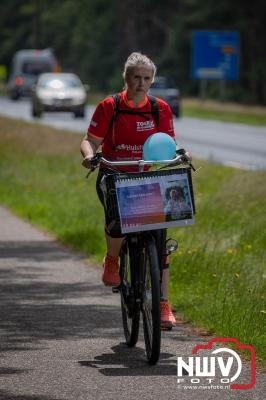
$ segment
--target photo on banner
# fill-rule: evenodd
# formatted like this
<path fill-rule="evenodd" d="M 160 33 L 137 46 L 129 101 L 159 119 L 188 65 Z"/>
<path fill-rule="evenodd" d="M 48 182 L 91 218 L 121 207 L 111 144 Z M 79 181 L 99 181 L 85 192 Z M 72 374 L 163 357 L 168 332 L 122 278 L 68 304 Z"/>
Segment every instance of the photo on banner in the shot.
<path fill-rule="evenodd" d="M 194 218 L 192 199 L 187 173 L 179 173 L 161 176 L 153 176 L 120 180 L 115 183 L 122 234 L 132 232 L 166 228 L 169 227 L 189 225 L 193 224 Z"/>

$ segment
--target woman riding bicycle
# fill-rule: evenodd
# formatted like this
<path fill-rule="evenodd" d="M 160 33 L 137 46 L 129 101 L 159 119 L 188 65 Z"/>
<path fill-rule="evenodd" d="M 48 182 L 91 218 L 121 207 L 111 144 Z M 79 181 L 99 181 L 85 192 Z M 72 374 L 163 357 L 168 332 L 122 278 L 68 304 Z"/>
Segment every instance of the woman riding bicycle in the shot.
<path fill-rule="evenodd" d="M 104 157 L 110 160 L 138 160 L 142 158 L 142 148 L 144 143 L 149 136 L 157 132 L 163 132 L 175 139 L 175 134 L 173 128 L 173 119 L 171 109 L 163 100 L 156 98 L 159 114 L 159 121 L 155 120 L 151 102 L 147 94 L 156 74 L 156 68 L 153 62 L 146 56 L 140 53 L 134 52 L 128 58 L 125 64 L 123 75 L 126 89 L 119 94 L 116 100 L 112 95 L 108 97 L 99 103 L 93 115 L 89 126 L 87 135 L 81 143 L 81 152 L 84 158 L 82 163 L 84 167 L 90 168 L 92 158 L 101 144 Z M 108 214 L 105 209 L 105 234 L 107 246 L 107 253 L 103 261 L 104 270 L 102 280 L 106 286 L 118 286 L 120 282 L 118 259 L 124 236 L 112 227 L 111 221 L 108 220 Z M 169 274 L 167 261 L 163 267 L 162 279 L 161 324 L 165 327 L 171 327 L 175 325 L 176 321 L 168 301 L 168 288 Z M 104 206 L 104 197 L 100 185 L 102 177 L 107 172 L 107 168 L 101 162 L 96 188 L 100 200 Z M 132 167 L 121 167 L 117 169 L 129 172 L 138 171 Z M 117 101 L 119 105 L 119 113 L 115 113 Z M 187 158 L 190 159 L 190 154 L 186 153 Z"/>

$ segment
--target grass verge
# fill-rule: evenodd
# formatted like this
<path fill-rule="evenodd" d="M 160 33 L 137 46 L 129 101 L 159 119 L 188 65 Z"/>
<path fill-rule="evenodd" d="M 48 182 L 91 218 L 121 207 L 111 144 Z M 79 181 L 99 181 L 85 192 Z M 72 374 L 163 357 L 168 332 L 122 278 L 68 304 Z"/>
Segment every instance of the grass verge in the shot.
<path fill-rule="evenodd" d="M 171 273 L 170 296 L 175 309 L 187 319 L 196 325 L 207 329 L 217 336 L 234 337 L 243 343 L 254 344 L 261 364 L 266 360 L 266 347 L 265 320 L 266 314 L 265 295 L 266 291 L 265 252 L 265 172 L 249 172 L 213 165 L 203 161 L 195 161 L 195 165 L 203 167 L 194 177 L 197 212 L 195 226 L 169 230 L 169 235 L 179 241 L 179 251 L 171 257 Z M 41 126 L 1 117 L 0 122 L 0 203 L 7 206 L 19 215 L 56 236 L 62 242 L 85 253 L 96 261 L 101 261 L 105 248 L 103 230 L 103 213 L 95 192 L 95 173 L 89 180 L 85 179 L 86 171 L 80 166 L 79 146 L 82 135 L 66 133 Z"/>
<path fill-rule="evenodd" d="M 225 122 L 241 123 L 246 124 L 258 126 L 266 126 L 266 108 L 257 106 L 246 106 L 233 103 L 224 103 L 216 101 L 212 101 L 208 100 L 203 101 L 195 99 L 184 99 L 182 103 L 182 116 L 197 118 L 202 119 L 217 120 Z"/>

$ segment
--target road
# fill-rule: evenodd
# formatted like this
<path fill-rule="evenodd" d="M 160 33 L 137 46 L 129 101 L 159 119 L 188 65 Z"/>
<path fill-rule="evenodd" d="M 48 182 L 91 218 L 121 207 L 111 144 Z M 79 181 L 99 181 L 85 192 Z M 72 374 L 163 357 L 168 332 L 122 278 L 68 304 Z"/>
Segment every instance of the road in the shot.
<path fill-rule="evenodd" d="M 177 135 L 177 140 L 180 145 L 191 151 L 192 155 L 205 159 L 227 165 L 249 169 L 266 169 L 266 127 L 257 127 L 240 124 L 236 124 L 213 121 L 207 121 L 191 118 L 183 118 L 174 120 L 175 131 Z M 71 114 L 56 113 L 52 114 L 46 113 L 41 120 L 35 120 L 35 122 L 52 125 L 57 128 L 79 132 L 86 132 L 88 123 L 95 107 L 88 106 L 86 110 L 86 118 L 79 120 L 73 118 Z M 21 100 L 17 102 L 13 102 L 6 98 L 0 96 L 0 114 L 29 121 L 33 121 L 30 112 L 30 104 L 29 100 Z"/>
<path fill-rule="evenodd" d="M 4 208 L 0 207 L 0 347 L 0 400 L 134 400 L 139 399 L 192 400 L 227 400 L 232 399 L 263 400 L 266 381 L 265 374 L 257 373 L 257 385 L 251 390 L 212 389 L 208 390 L 178 389 L 176 367 L 177 355 L 185 357 L 191 355 L 192 349 L 196 344 L 205 343 L 207 339 L 198 336 L 181 323 L 171 332 L 162 332 L 162 354 L 158 365 L 153 367 L 147 365 L 144 350 L 144 344 L 142 335 L 136 348 L 130 349 L 125 346 L 121 323 L 119 295 L 111 293 L 110 288 L 106 288 L 100 283 L 101 268 L 89 264 L 83 257 L 68 250 L 43 233 L 17 218 Z M 244 365 L 242 379 L 249 381 L 248 365 Z"/>

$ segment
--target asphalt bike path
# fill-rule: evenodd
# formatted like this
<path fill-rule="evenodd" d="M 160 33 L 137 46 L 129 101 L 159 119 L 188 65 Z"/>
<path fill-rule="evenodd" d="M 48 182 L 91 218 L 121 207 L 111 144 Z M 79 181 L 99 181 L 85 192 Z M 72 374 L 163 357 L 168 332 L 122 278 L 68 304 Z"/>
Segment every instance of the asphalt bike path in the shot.
<path fill-rule="evenodd" d="M 257 384 L 253 389 L 237 391 L 229 389 L 219 390 L 212 389 L 200 390 L 179 388 L 177 382 L 177 356 L 189 357 L 195 345 L 205 343 L 207 339 L 192 333 L 181 323 L 170 332 L 162 332 L 161 361 L 155 366 L 149 366 L 146 361 L 142 333 L 136 348 L 130 349 L 126 346 L 123 334 L 120 306 L 120 295 L 112 293 L 110 288 L 104 287 L 101 282 L 101 267 L 94 265 L 90 265 L 84 257 L 71 251 L 59 244 L 49 236 L 16 217 L 4 208 L 0 207 L 0 400 L 70 400 L 167 399 L 223 400 L 228 399 L 263 400 L 266 386 L 265 374 L 257 372 Z M 248 376 L 248 370 L 243 372 Z"/>

